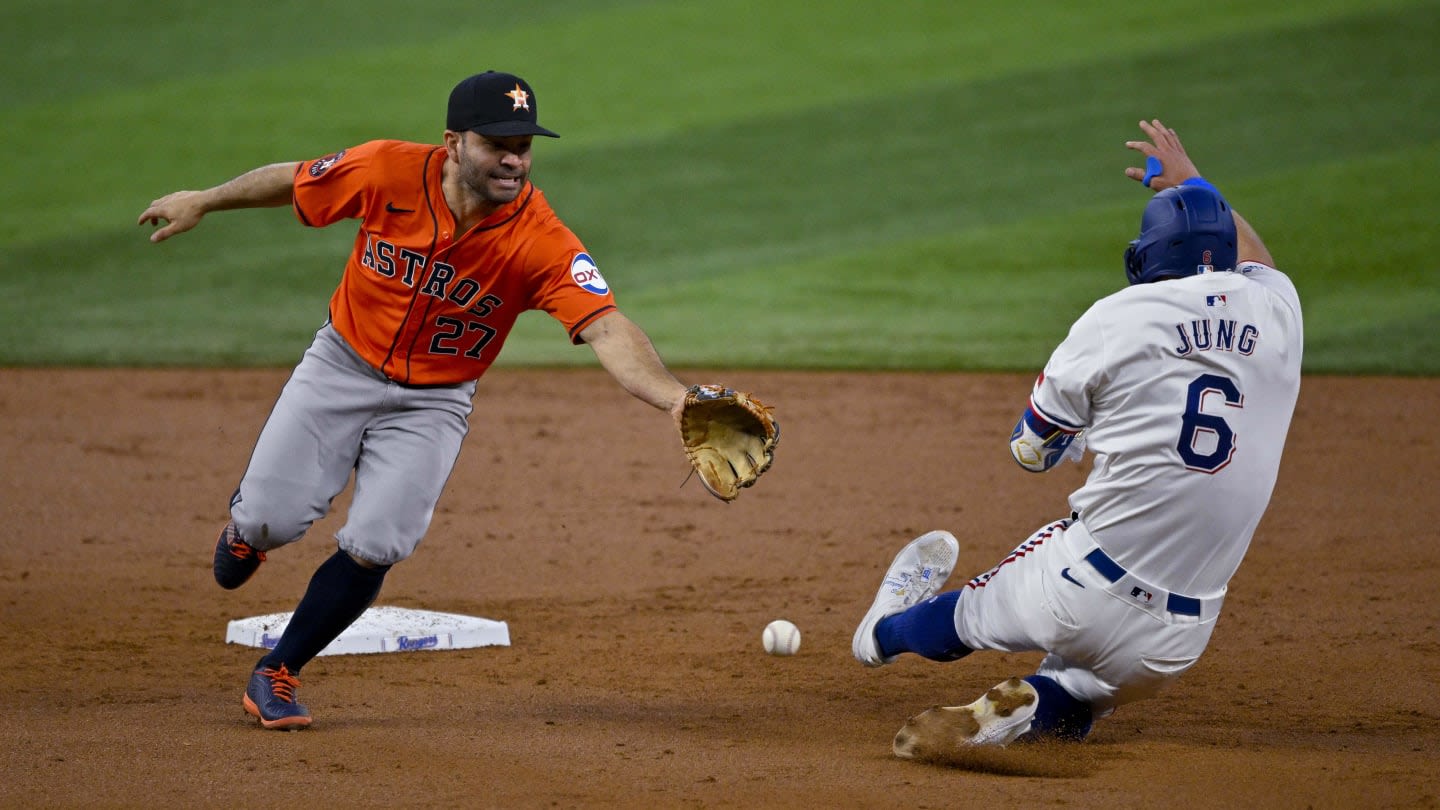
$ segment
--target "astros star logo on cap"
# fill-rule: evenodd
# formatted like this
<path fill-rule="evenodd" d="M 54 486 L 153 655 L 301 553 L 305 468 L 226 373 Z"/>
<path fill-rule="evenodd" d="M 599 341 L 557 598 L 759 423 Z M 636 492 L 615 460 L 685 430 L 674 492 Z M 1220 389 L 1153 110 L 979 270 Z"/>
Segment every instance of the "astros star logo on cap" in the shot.
<path fill-rule="evenodd" d="M 519 110 L 523 108 L 528 111 L 530 108 L 528 102 L 528 93 L 520 87 L 517 83 L 513 91 L 503 94 L 513 99 L 513 105 L 512 110 Z"/>

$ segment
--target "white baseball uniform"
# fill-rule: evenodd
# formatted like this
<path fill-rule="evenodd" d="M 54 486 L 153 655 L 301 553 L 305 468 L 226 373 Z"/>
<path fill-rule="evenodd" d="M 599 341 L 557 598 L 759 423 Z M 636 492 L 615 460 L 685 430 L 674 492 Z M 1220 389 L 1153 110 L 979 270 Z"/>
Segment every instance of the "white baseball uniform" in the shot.
<path fill-rule="evenodd" d="M 1036 381 L 1029 405 L 1042 419 L 1082 437 L 1096 459 L 1086 483 L 1069 497 L 1073 516 L 1040 529 L 994 569 L 970 581 L 956 607 L 956 631 L 971 649 L 1048 652 L 1038 673 L 1053 678 L 1075 697 L 1091 703 L 1098 716 L 1125 702 L 1148 696 L 1195 663 L 1208 643 L 1229 580 L 1242 560 L 1271 495 L 1299 388 L 1303 339 L 1301 309 L 1295 287 L 1282 272 L 1255 262 L 1242 262 L 1234 272 L 1217 272 L 1131 286 L 1099 301 L 1077 320 Z"/>

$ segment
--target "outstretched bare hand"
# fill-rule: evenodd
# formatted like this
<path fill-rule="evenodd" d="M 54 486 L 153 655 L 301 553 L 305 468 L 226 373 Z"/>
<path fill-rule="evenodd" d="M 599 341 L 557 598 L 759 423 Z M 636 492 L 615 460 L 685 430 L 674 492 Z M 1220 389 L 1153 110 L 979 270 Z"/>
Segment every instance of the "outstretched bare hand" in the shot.
<path fill-rule="evenodd" d="M 1199 172 L 1182 145 L 1175 131 L 1167 127 L 1157 118 L 1149 122 L 1140 121 L 1139 125 L 1150 141 L 1126 141 L 1126 147 L 1139 152 L 1146 157 L 1146 165 L 1142 168 L 1130 167 L 1125 170 L 1126 175 L 1132 179 L 1141 182 L 1156 192 L 1178 185 L 1190 178 L 1200 176 Z"/>
<path fill-rule="evenodd" d="M 142 225 L 148 223 L 154 226 L 167 223 L 151 234 L 150 239 L 151 243 L 157 243 L 195 227 L 206 211 L 200 200 L 202 192 L 192 191 L 177 191 L 152 202 L 140 216 L 137 223 Z"/>

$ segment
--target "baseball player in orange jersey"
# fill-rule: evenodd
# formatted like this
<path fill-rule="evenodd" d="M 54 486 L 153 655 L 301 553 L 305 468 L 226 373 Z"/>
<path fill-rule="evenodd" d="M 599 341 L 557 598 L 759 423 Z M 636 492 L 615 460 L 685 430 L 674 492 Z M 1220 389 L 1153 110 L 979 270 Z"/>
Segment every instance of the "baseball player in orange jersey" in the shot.
<path fill-rule="evenodd" d="M 258 661 L 242 702 L 266 729 L 300 729 L 311 724 L 311 714 L 296 698 L 300 670 L 374 603 L 389 567 L 409 557 L 425 534 L 466 432 L 477 380 L 490 366 L 521 311 L 541 309 L 562 323 L 575 343 L 585 343 L 625 391 L 678 419 L 687 388 L 667 370 L 645 333 L 617 309 L 611 290 L 579 239 L 560 221 L 529 177 L 533 136 L 559 136 L 539 125 L 534 91 L 518 76 L 492 71 L 465 78 L 451 91 L 443 146 L 376 140 L 314 160 L 267 165 L 205 191 L 178 191 L 152 202 L 138 220 L 158 227 L 150 237 L 156 243 L 193 228 L 206 213 L 227 209 L 290 205 L 303 224 L 319 228 L 346 219 L 361 220 L 355 243 L 330 303 L 329 316 L 278 397 L 230 504 L 231 519 L 220 533 L 213 556 L 216 581 L 229 590 L 244 584 L 274 549 L 299 540 L 354 475 L 352 506 L 336 537 L 339 550 L 318 568 L 277 645 Z"/>

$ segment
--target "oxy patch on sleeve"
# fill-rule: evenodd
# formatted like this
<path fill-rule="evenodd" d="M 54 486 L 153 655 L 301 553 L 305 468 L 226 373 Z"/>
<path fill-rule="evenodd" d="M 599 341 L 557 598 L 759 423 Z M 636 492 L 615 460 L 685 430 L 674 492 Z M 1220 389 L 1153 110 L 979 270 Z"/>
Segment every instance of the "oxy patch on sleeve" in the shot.
<path fill-rule="evenodd" d="M 586 252 L 580 252 L 573 257 L 570 268 L 570 274 L 575 283 L 583 289 L 597 295 L 606 295 L 609 291 L 609 287 L 592 258 Z"/>

